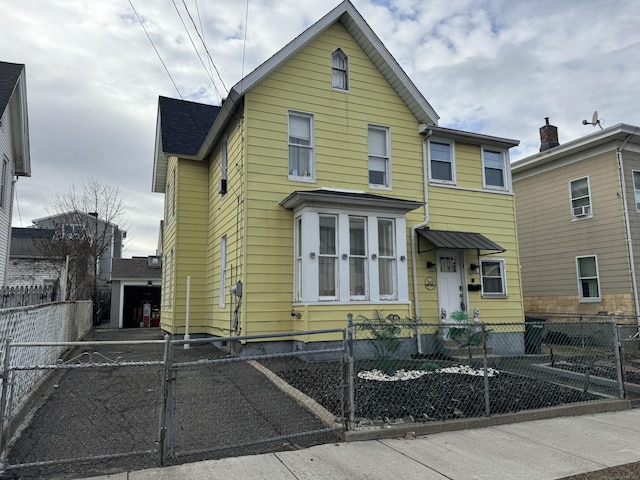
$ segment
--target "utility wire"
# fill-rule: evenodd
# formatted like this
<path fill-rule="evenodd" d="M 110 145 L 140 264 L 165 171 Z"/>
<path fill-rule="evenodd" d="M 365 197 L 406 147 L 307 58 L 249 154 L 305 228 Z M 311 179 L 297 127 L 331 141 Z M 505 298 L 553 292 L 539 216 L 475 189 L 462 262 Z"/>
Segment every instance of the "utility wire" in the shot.
<path fill-rule="evenodd" d="M 244 36 L 243 43 L 242 64 L 241 77 L 243 80 L 244 76 L 245 59 L 247 40 L 248 23 L 249 7 L 249 0 L 246 0 L 245 23 Z"/>
<path fill-rule="evenodd" d="M 228 94 L 228 89 L 224 83 L 221 76 L 219 71 L 214 62 L 204 40 L 200 33 L 190 12 L 186 4 L 185 0 L 182 0 L 186 11 L 195 29 L 195 30 L 199 37 L 208 56 L 221 83 L 225 91 L 225 95 Z"/>
<path fill-rule="evenodd" d="M 219 98 L 222 98 L 222 96 L 218 90 L 214 80 L 206 66 L 197 48 L 189 31 L 188 30 L 186 25 L 182 17 L 174 0 L 172 0 L 175 9 L 187 34 L 196 53 L 205 71 L 210 79 L 213 86 Z M 194 22 L 194 28 L 196 28 L 197 33 L 197 28 Z M 187 12 L 190 16 L 188 9 Z M 187 8 L 185 3 L 185 9 Z"/>
<path fill-rule="evenodd" d="M 132 0 L 128 0 L 130 5 L 143 29 L 152 46 L 161 62 L 166 72 L 174 86 L 178 94 L 183 101 L 184 99 L 178 88 L 167 67 L 154 44 L 142 20 L 138 14 L 134 6 L 133 5 Z"/>

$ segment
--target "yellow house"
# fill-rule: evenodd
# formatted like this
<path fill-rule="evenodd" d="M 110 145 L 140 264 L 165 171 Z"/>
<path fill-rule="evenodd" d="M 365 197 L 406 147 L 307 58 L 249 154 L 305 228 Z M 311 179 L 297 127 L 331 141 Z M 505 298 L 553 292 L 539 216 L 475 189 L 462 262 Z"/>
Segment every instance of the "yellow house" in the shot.
<path fill-rule="evenodd" d="M 523 314 L 514 207 L 508 152 L 518 141 L 439 127 L 437 114 L 349 1 L 343 2 L 233 87 L 220 107 L 160 97 L 152 191 L 164 193 L 162 328 L 171 334 L 184 335 L 188 312 L 188 333 L 221 336 L 273 334 L 345 327 L 347 314 L 371 316 L 374 309 L 432 323 L 451 321 L 451 313 L 462 309 L 483 322 L 523 322 Z"/>

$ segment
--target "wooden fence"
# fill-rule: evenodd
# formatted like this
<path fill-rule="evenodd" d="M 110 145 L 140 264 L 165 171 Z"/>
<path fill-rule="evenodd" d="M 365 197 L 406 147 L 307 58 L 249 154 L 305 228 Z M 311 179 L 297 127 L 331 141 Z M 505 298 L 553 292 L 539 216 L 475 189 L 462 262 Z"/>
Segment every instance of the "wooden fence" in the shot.
<path fill-rule="evenodd" d="M 52 285 L 47 286 L 10 286 L 0 287 L 0 309 L 19 307 L 24 306 L 37 305 L 54 302 L 59 300 L 59 296 L 58 289 Z"/>

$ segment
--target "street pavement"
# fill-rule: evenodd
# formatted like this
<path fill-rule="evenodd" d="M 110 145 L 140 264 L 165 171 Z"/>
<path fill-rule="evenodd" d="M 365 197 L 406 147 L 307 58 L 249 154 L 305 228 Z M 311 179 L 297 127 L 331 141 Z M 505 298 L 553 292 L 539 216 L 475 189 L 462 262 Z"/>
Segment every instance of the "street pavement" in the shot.
<path fill-rule="evenodd" d="M 531 421 L 440 433 L 414 437 L 409 433 L 405 439 L 387 439 L 337 443 L 315 446 L 300 450 L 229 458 L 94 477 L 93 480 L 191 480 L 214 479 L 237 480 L 253 479 L 278 480 L 324 479 L 431 480 L 550 480 L 618 465 L 640 461 L 640 408 L 620 411 Z"/>

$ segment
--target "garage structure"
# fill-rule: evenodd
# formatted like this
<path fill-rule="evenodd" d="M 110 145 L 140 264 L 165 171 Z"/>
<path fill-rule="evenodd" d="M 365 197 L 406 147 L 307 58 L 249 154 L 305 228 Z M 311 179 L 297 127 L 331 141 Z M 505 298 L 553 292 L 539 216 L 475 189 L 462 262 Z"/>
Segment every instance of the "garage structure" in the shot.
<path fill-rule="evenodd" d="M 160 318 L 161 286 L 162 271 L 161 256 L 149 256 L 147 257 L 134 257 L 130 259 L 114 259 L 113 264 L 110 327 L 115 329 L 126 328 L 159 328 Z"/>

